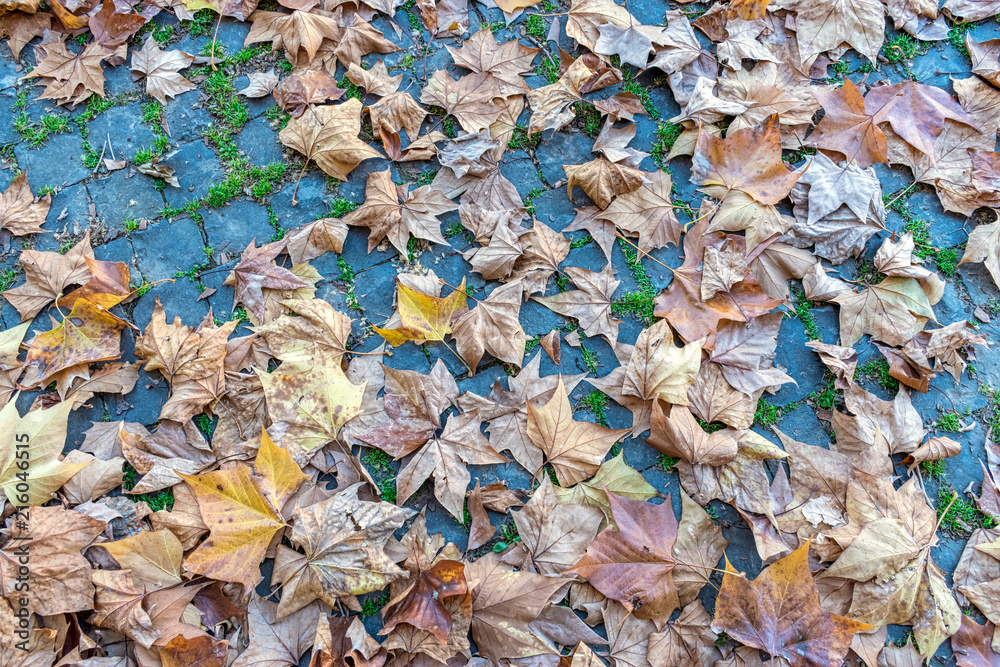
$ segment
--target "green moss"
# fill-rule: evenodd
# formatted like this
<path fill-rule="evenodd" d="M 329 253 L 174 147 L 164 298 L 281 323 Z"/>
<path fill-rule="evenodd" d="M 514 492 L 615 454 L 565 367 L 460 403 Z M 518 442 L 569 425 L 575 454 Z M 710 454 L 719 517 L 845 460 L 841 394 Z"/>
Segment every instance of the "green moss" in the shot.
<path fill-rule="evenodd" d="M 680 460 L 679 458 L 667 456 L 663 454 L 660 454 L 657 459 L 656 466 L 666 473 L 670 473 L 673 472 L 675 467 Z"/>
<path fill-rule="evenodd" d="M 961 431 L 962 426 L 960 418 L 958 414 L 954 412 L 943 412 L 935 422 L 934 424 L 934 428 L 940 431 L 948 433 L 957 433 Z"/>
<path fill-rule="evenodd" d="M 684 129 L 682 125 L 666 122 L 658 122 L 656 130 L 656 134 L 657 138 L 652 148 L 651 153 L 655 163 L 660 170 L 666 170 L 666 158 L 676 141 Z"/>
<path fill-rule="evenodd" d="M 537 133 L 533 135 L 529 135 L 527 129 L 521 126 L 517 126 L 514 130 L 508 145 L 511 149 L 522 149 L 531 151 L 537 148 L 541 140 L 541 135 Z"/>
<path fill-rule="evenodd" d="M 487 23 L 483 26 L 489 29 L 494 35 L 505 29 L 506 25 L 505 21 L 501 19 Z"/>
<path fill-rule="evenodd" d="M 154 511 L 166 510 L 168 511 L 172 510 L 174 502 L 174 497 L 171 487 L 157 491 L 136 495 L 127 495 L 132 502 L 138 502 L 143 501 Z M 138 479 L 138 475 L 136 470 L 126 461 L 123 465 L 123 481 L 122 486 L 127 492 L 136 486 Z"/>
<path fill-rule="evenodd" d="M 390 598 L 389 594 L 379 594 L 381 595 L 371 596 L 361 600 L 361 617 L 366 618 L 376 616 L 383 607 L 389 602 Z"/>
<path fill-rule="evenodd" d="M 810 340 L 822 340 L 817 323 L 811 309 L 814 305 L 805 298 L 804 292 L 792 285 L 791 290 L 796 315 L 803 325 L 806 337 Z"/>
<path fill-rule="evenodd" d="M 583 361 L 589 372 L 593 373 L 596 377 L 600 365 L 599 362 L 599 356 L 594 352 L 590 350 L 584 345 L 581 344 L 581 353 Z"/>
<path fill-rule="evenodd" d="M 574 107 L 576 114 L 576 118 L 580 121 L 584 134 L 591 138 L 596 138 L 600 132 L 603 120 L 602 114 L 598 111 L 594 105 L 588 102 L 575 102 Z"/>
<path fill-rule="evenodd" d="M 944 477 L 946 472 L 946 462 L 943 460 L 937 460 L 933 461 L 924 461 L 920 463 L 920 467 L 923 472 L 932 478 L 936 479 L 940 479 Z"/>
<path fill-rule="evenodd" d="M 782 415 L 782 408 L 771 404 L 764 398 L 760 398 L 754 416 L 754 423 L 759 426 L 764 427 L 768 427 L 776 424 Z"/>
<path fill-rule="evenodd" d="M 16 280 L 17 273 L 14 268 L 0 269 L 0 291 L 4 291 L 10 288 Z"/>
<path fill-rule="evenodd" d="M 800 163 L 805 161 L 806 157 L 811 156 L 816 154 L 816 148 L 805 146 L 793 151 L 787 151 L 783 157 L 783 161 L 793 165 Z"/>
<path fill-rule="evenodd" d="M 874 382 L 888 392 L 895 394 L 899 387 L 899 381 L 890 376 L 890 364 L 883 358 L 873 358 L 855 370 L 854 378 L 856 382 L 865 380 Z"/>
<path fill-rule="evenodd" d="M 969 501 L 947 486 L 939 487 L 936 507 L 941 529 L 955 533 L 966 534 L 977 528 L 993 528 L 996 524 L 994 518 L 981 512 Z"/>
<path fill-rule="evenodd" d="M 525 28 L 526 34 L 540 40 L 544 40 L 546 38 L 548 30 L 547 22 L 538 14 L 530 14 L 525 23 Z"/>
<path fill-rule="evenodd" d="M 536 212 L 536 207 L 534 203 L 534 199 L 545 192 L 544 188 L 534 187 L 529 192 L 523 199 L 524 205 L 526 210 L 529 215 L 534 216 Z"/>
<path fill-rule="evenodd" d="M 618 244 L 623 253 L 628 266 L 639 289 L 625 294 L 620 298 L 612 303 L 612 312 L 616 317 L 632 316 L 637 318 L 647 326 L 651 325 L 655 318 L 653 313 L 656 291 L 638 256 L 638 252 L 623 239 L 618 239 Z"/>
<path fill-rule="evenodd" d="M 210 439 L 214 433 L 215 427 L 215 423 L 213 419 L 204 414 L 194 415 L 193 421 L 199 430 L 206 439 Z"/>
<path fill-rule="evenodd" d="M 606 410 L 610 400 L 608 396 L 599 390 L 592 390 L 578 402 L 578 408 L 585 410 L 593 414 L 597 422 L 603 426 L 608 427 Z"/>
<path fill-rule="evenodd" d="M 212 11 L 208 9 L 203 9 L 196 12 L 190 22 L 186 22 L 188 27 L 188 31 L 191 35 L 198 36 L 208 36 L 213 30 L 216 18 Z"/>
<path fill-rule="evenodd" d="M 900 33 L 884 41 L 882 52 L 884 56 L 889 63 L 900 63 L 908 61 L 919 55 L 926 53 L 928 49 L 926 45 L 905 33 Z"/>
<path fill-rule="evenodd" d="M 574 249 L 582 247 L 590 243 L 595 239 L 590 235 L 588 234 L 580 238 L 573 240 L 570 245 L 571 249 Z"/>
<path fill-rule="evenodd" d="M 546 80 L 550 84 L 556 83 L 560 76 L 560 60 L 551 54 L 546 54 L 539 65 L 536 66 L 535 73 Z"/>
<path fill-rule="evenodd" d="M 970 60 L 970 55 L 965 43 L 965 37 L 974 25 L 970 23 L 953 23 L 948 33 L 948 42 L 966 58 Z"/>

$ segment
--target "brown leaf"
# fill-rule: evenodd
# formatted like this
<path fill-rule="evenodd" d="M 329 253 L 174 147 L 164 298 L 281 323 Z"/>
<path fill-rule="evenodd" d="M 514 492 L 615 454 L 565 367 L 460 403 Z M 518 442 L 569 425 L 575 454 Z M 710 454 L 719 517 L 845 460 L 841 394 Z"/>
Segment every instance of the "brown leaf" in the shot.
<path fill-rule="evenodd" d="M 449 245 L 441 233 L 439 215 L 457 209 L 457 205 L 432 186 L 422 186 L 409 193 L 404 186 L 400 192 L 392 180 L 390 169 L 369 173 L 366 186 L 366 199 L 363 205 L 342 218 L 346 224 L 370 228 L 368 244 L 369 254 L 386 236 L 402 255 L 407 255 L 406 249 L 410 234 L 423 239 L 444 245 Z"/>
<path fill-rule="evenodd" d="M 418 571 L 414 582 L 398 602 L 392 603 L 387 607 L 383 628 L 379 634 L 388 634 L 398 623 L 405 623 L 432 633 L 443 643 L 447 642 L 452 626 L 452 617 L 441 601 L 447 598 L 467 594 L 467 589 L 463 563 L 445 559 L 437 561 L 430 569 Z"/>
<path fill-rule="evenodd" d="M 559 575 L 579 561 L 583 556 L 588 546 L 594 539 L 605 516 L 598 507 L 570 502 L 559 502 L 551 481 L 547 477 L 521 511 L 512 514 L 523 544 L 529 553 L 533 570 L 546 575 Z"/>
<path fill-rule="evenodd" d="M 420 100 L 423 103 L 442 107 L 448 114 L 453 115 L 467 132 L 476 133 L 487 128 L 500 117 L 503 108 L 493 103 L 494 99 L 504 97 L 494 76 L 487 72 L 479 72 L 465 75 L 456 81 L 444 70 L 437 70 L 422 89 Z"/>
<path fill-rule="evenodd" d="M 600 273 L 576 267 L 568 267 L 564 273 L 578 288 L 547 297 L 533 297 L 533 299 L 559 314 L 576 319 L 587 336 L 591 337 L 600 335 L 605 337 L 609 344 L 613 347 L 617 344 L 619 320 L 612 315 L 612 299 L 615 291 L 620 283 L 615 277 L 611 264 L 607 264 Z"/>
<path fill-rule="evenodd" d="M 46 87 L 39 99 L 53 99 L 59 104 L 79 104 L 95 94 L 104 98 L 104 77 L 100 63 L 111 53 L 95 41 L 88 44 L 76 53 L 71 52 L 66 48 L 64 38 L 45 42 L 34 47 L 37 65 L 25 78 L 41 78 Z"/>
<path fill-rule="evenodd" d="M 457 350 L 474 371 L 478 365 L 484 352 L 488 352 L 499 360 L 522 366 L 526 337 L 519 321 L 522 288 L 518 283 L 512 283 L 495 288 L 486 299 L 478 301 L 476 307 L 453 322 L 452 333 Z"/>
<path fill-rule="evenodd" d="M 91 274 L 86 260 L 94 258 L 88 231 L 80 241 L 65 253 L 26 250 L 21 253 L 19 260 L 24 270 L 26 280 L 25 284 L 6 291 L 2 294 L 20 313 L 23 321 L 31 319 L 50 303 L 63 294 L 68 285 L 85 283 Z"/>
<path fill-rule="evenodd" d="M 651 420 L 651 433 L 646 443 L 664 455 L 683 459 L 688 462 L 715 466 L 724 465 L 732 461 L 737 455 L 737 442 L 740 436 L 739 432 L 730 429 L 726 429 L 709 434 L 703 430 L 687 408 L 683 406 L 674 406 L 670 408 L 668 417 L 663 401 L 655 400 Z"/>
<path fill-rule="evenodd" d="M 397 133 L 405 129 L 408 138 L 412 141 L 418 138 L 420 127 L 427 115 L 427 111 L 417 103 L 409 92 L 397 92 L 390 93 L 374 104 L 367 106 L 366 111 L 370 114 L 373 131 L 391 133 Z"/>
<path fill-rule="evenodd" d="M 573 201 L 572 194 L 574 186 L 580 186 L 601 210 L 606 209 L 616 196 L 635 191 L 642 186 L 645 179 L 644 173 L 639 170 L 620 163 L 614 163 L 601 157 L 581 165 L 565 165 L 564 169 L 567 175 L 567 190 L 569 198 Z"/>
<path fill-rule="evenodd" d="M 996 628 L 993 623 L 989 621 L 981 625 L 968 616 L 962 615 L 961 626 L 951 639 L 952 647 L 956 660 L 956 664 L 960 667 L 995 667 L 1000 664 L 1000 653 L 991 646 Z"/>
<path fill-rule="evenodd" d="M 463 504 L 471 476 L 464 464 L 483 465 L 503 463 L 508 460 L 496 452 L 480 432 L 481 422 L 477 413 L 473 412 L 450 418 L 441 434 L 433 438 L 416 453 L 399 473 L 397 479 L 397 499 L 400 504 L 404 503 L 433 475 L 435 482 L 435 495 L 443 507 L 457 519 L 463 519 Z"/>
<path fill-rule="evenodd" d="M 223 667 L 226 661 L 228 650 L 228 642 L 207 636 L 200 636 L 189 639 L 182 635 L 177 635 L 164 646 L 159 647 L 160 656 L 163 667 Z"/>
<path fill-rule="evenodd" d="M 381 97 L 397 91 L 403 77 L 403 73 L 390 77 L 384 61 L 380 60 L 370 69 L 363 69 L 357 64 L 352 63 L 345 74 L 348 80 L 360 87 L 364 88 L 367 93 Z"/>
<path fill-rule="evenodd" d="M 498 45 L 489 29 L 483 28 L 463 42 L 461 48 L 447 47 L 457 65 L 475 72 L 487 72 L 493 75 L 503 96 L 526 93 L 530 90 L 520 75 L 531 72 L 531 63 L 540 50 L 525 46 L 515 39 Z"/>
<path fill-rule="evenodd" d="M 342 181 L 346 181 L 350 172 L 364 160 L 381 156 L 378 152 L 359 139 L 362 105 L 359 100 L 352 98 L 341 104 L 313 107 L 308 114 L 292 119 L 278 135 L 283 144 L 298 151 L 315 162 L 326 173 Z"/>
<path fill-rule="evenodd" d="M 51 205 L 51 195 L 47 194 L 43 197 L 36 200 L 32 194 L 27 179 L 25 169 L 15 178 L 7 189 L 0 197 L 0 229 L 5 229 L 15 236 L 46 232 L 40 227 L 45 221 Z M 89 249 L 89 233 L 87 234 L 85 247 Z M 30 250 L 25 252 L 37 253 L 38 251 Z"/>
<path fill-rule="evenodd" d="M 529 658 L 553 653 L 555 649 L 528 628 L 528 624 L 536 619 L 554 595 L 568 584 L 570 580 L 514 570 L 500 563 L 490 554 L 466 566 L 466 579 L 470 582 L 473 601 L 472 636 L 483 656 L 495 661 L 505 658 Z"/>
<path fill-rule="evenodd" d="M 587 549 L 586 555 L 568 572 L 585 577 L 598 590 L 611 599 L 619 601 L 638 618 L 651 620 L 658 628 L 662 628 L 673 610 L 679 606 L 677 590 L 671 574 L 675 564 L 672 550 L 677 534 L 678 525 L 669 497 L 659 506 L 609 493 L 608 500 L 617 530 L 610 527 L 602 531 Z"/>
<path fill-rule="evenodd" d="M 60 506 L 48 507 L 32 506 L 26 510 L 28 521 L 15 523 L 9 534 L 11 539 L 0 552 L 0 579 L 3 585 L 3 595 L 12 601 L 24 594 L 16 589 L 19 573 L 18 550 L 23 554 L 25 550 L 30 554 L 31 564 L 27 582 L 29 586 L 32 612 L 42 615 L 53 615 L 94 609 L 94 589 L 91 583 L 91 565 L 80 551 L 88 546 L 105 530 L 105 523 Z"/>
<path fill-rule="evenodd" d="M 619 195 L 596 217 L 613 222 L 618 228 L 639 236 L 638 244 L 639 250 L 646 251 L 663 247 L 671 243 L 676 246 L 680 243 L 681 227 L 673 211 L 673 202 L 671 197 L 672 183 L 670 175 L 665 172 L 657 171 L 645 174 L 644 181 L 638 189 Z"/>
<path fill-rule="evenodd" d="M 124 44 L 145 24 L 147 19 L 139 13 L 119 13 L 113 0 L 110 0 L 102 3 L 100 11 L 90 16 L 88 24 L 96 42 L 108 49 L 113 50 Z"/>
<path fill-rule="evenodd" d="M 627 434 L 629 429 L 612 429 L 588 422 L 574 421 L 566 390 L 560 377 L 555 392 L 544 406 L 537 407 L 531 403 L 527 404 L 528 416 L 527 433 L 532 442 L 545 453 L 546 459 L 552 466 L 561 485 L 568 486 L 581 482 L 594 474 L 613 444 Z"/>
<path fill-rule="evenodd" d="M 869 104 L 852 82 L 846 80 L 840 88 L 834 91 L 817 91 L 812 93 L 823 106 L 825 115 L 807 139 L 807 143 L 831 154 L 836 158 L 841 157 L 849 162 L 855 162 L 864 170 L 874 163 L 887 161 L 887 148 L 886 137 L 878 125 L 887 120 L 899 98 L 893 96 L 886 100 L 879 96 Z"/>
<path fill-rule="evenodd" d="M 277 104 L 294 117 L 299 118 L 310 106 L 332 100 L 340 99 L 346 91 L 338 87 L 337 82 L 323 67 L 304 71 L 282 79 L 273 89 L 273 96 Z"/>
<path fill-rule="evenodd" d="M 808 566 L 808 543 L 766 568 L 754 582 L 748 581 L 727 562 L 725 576 L 717 599 L 715 619 L 711 627 L 716 631 L 723 631 L 748 646 L 766 651 L 772 656 L 785 658 L 793 667 L 831 664 L 844 660 L 854 634 L 874 627 L 826 612 L 819 604 L 819 596 Z"/>
<path fill-rule="evenodd" d="M 252 667 L 258 665 L 290 666 L 298 664 L 300 658 L 312 646 L 318 622 L 325 613 L 320 602 L 314 602 L 285 617 L 277 617 L 278 604 L 257 598 L 250 602 L 248 619 L 250 646 L 232 663 L 234 667 Z"/>
<path fill-rule="evenodd" d="M 701 132 L 698 139 L 698 147 L 693 157 L 692 168 L 692 181 L 702 186 L 701 190 L 720 201 L 732 190 L 738 190 L 749 195 L 762 204 L 776 204 L 788 194 L 800 174 L 788 171 L 781 159 L 780 133 L 778 129 L 777 115 L 772 115 L 760 126 L 729 133 L 725 139 L 720 139 L 709 132 Z"/>

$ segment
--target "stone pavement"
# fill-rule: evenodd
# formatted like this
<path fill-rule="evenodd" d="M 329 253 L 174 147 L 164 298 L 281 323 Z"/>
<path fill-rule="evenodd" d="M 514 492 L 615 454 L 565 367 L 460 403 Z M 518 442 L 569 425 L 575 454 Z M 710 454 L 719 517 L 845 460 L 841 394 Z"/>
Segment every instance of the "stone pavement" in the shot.
<path fill-rule="evenodd" d="M 366 175 L 389 166 L 396 182 L 427 183 L 437 168 L 436 162 L 392 164 L 385 160 L 367 160 L 341 185 L 310 165 L 298 185 L 298 206 L 291 202 L 302 158 L 279 143 L 276 135 L 286 118 L 270 97 L 252 101 L 235 93 L 247 84 L 247 73 L 283 67 L 266 49 L 243 49 L 249 25 L 224 19 L 217 38 L 228 58 L 217 72 L 208 71 L 194 79 L 200 86 L 163 106 L 145 97 L 124 68 L 105 68 L 107 100 L 68 110 L 35 100 L 39 90 L 18 79 L 34 61 L 29 47 L 17 64 L 4 44 L 0 61 L 0 187 L 6 188 L 18 170 L 27 170 L 33 188 L 55 192 L 45 227 L 52 233 L 28 238 L 28 246 L 48 250 L 67 248 L 89 228 L 98 259 L 128 262 L 137 286 L 167 279 L 124 308 L 124 315 L 143 329 L 158 297 L 170 318 L 177 313 L 191 326 L 211 312 L 222 321 L 233 317 L 233 290 L 221 283 L 247 244 L 277 240 L 287 230 L 322 216 L 340 216 L 363 201 Z M 452 247 L 423 243 L 407 258 L 390 248 L 367 252 L 367 232 L 352 227 L 341 254 L 329 253 L 311 262 L 323 277 L 317 294 L 353 317 L 358 350 L 371 350 L 382 342 L 369 328 L 391 316 L 397 272 L 431 270 L 453 285 L 465 278 L 480 296 L 492 289 L 460 256 L 468 243 L 462 233 L 448 233 Z M 930 428 L 962 442 L 962 455 L 947 460 L 941 473 L 923 478 L 927 494 L 936 505 L 940 494 L 979 488 L 985 441 L 991 428 L 1000 432 L 1000 358 L 996 347 L 981 350 L 960 383 L 941 373 L 927 394 L 913 393 L 913 402 Z M 770 425 L 808 444 L 828 445 L 830 428 L 815 412 L 832 391 L 817 355 L 803 345 L 811 335 L 836 344 L 839 330 L 834 306 L 803 303 L 782 322 L 776 362 L 797 381 L 762 401 L 754 429 L 771 437 Z M 968 318 L 994 343 L 1000 326 L 1000 294 L 981 265 L 954 266 L 972 222 L 943 211 L 933 190 L 920 185 L 899 209 L 889 213 L 888 229 L 899 234 L 916 219 L 947 288 L 935 310 L 943 324 Z M 574 219 L 574 206 L 565 191 L 563 166 L 590 160 L 593 141 L 582 118 L 560 132 L 506 151 L 501 169 L 540 220 L 559 232 Z M 80 443 L 90 423 L 107 417 L 153 425 L 167 396 L 166 382 L 143 373 L 135 390 L 125 397 L 99 396 L 71 416 L 69 449 Z M 970 64 L 954 43 L 939 42 L 908 63 L 880 63 L 880 71 L 866 74 L 852 52 L 845 69 L 850 78 L 881 77 L 893 83 L 912 78 L 952 91 L 949 75 L 964 76 Z M 419 38 L 428 53 L 416 56 L 408 38 L 398 39 L 383 16 L 372 23 L 405 50 L 364 59 L 369 65 L 380 59 L 404 78 L 403 91 L 441 67 L 458 76 L 445 45 L 462 41 Z M 485 395 L 496 378 L 506 379 L 505 367 L 497 364 L 471 377 L 443 346 L 407 344 L 385 360 L 389 366 L 427 372 L 439 356 L 457 376 L 460 389 Z M 679 266 L 681 249 L 669 247 L 634 265 L 617 245 L 611 259 L 620 285 L 615 299 L 641 289 L 644 276 L 657 291 L 670 284 L 670 273 L 660 265 Z M 637 136 L 630 146 L 649 152 L 670 130 L 667 120 L 680 111 L 664 82 L 651 74 L 639 78 L 659 119 L 637 115 Z M 594 338 L 575 349 L 563 343 L 561 367 L 539 350 L 542 374 L 585 372 L 599 377 L 618 365 L 607 342 Z M 727 556 L 740 569 L 754 576 L 761 567 L 748 526 L 732 508 L 714 500 L 711 509 L 730 541 Z M 625 460 L 680 507 L 678 477 L 638 438 L 624 441 Z M 589 400 L 591 389 L 583 382 L 570 399 L 581 406 L 577 419 L 605 419 L 611 427 L 629 427 L 632 414 L 615 404 Z M 893 387 L 876 347 L 860 345 L 860 367 L 865 388 L 887 399 Z M 162 14 L 153 22 L 170 29 L 163 44 L 201 54 L 212 37 Z M 516 38 L 536 47 L 541 41 L 524 35 L 523 21 L 504 28 L 498 11 L 476 7 L 472 11 L 470 33 L 489 23 L 499 41 Z M 531 300 L 523 305 L 521 321 L 529 338 L 566 325 L 567 320 Z M 180 188 L 170 187 L 135 170 L 136 157 L 163 153 L 165 163 L 175 168 Z M 428 528 L 464 547 L 468 533 L 435 502 L 428 506 Z M 945 533 L 934 559 L 950 574 L 970 533 L 960 526 Z M 696 208 L 700 197 L 689 182 L 690 159 L 682 157 L 669 162 L 678 200 Z M 530 488 L 530 476 L 514 464 L 473 470 L 483 484 L 505 478 L 513 488 Z M 563 265 L 600 269 L 606 260 L 595 242 L 575 247 Z M 876 165 L 886 196 L 893 197 L 913 181 L 907 170 Z M 3 289 L 19 282 L 17 258 L 23 238 L 15 240 L 0 257 Z M 640 1 L 628 8 L 646 23 L 660 23 L 664 4 Z M 645 325 L 636 314 L 623 312 L 620 340 L 631 344 Z M 111 151 L 129 165 L 111 173 L 97 166 L 100 154 Z M 998 24 L 989 20 L 971 29 L 978 42 L 1000 36 Z M 0 326 L 5 329 L 19 323 L 18 313 L 1 299 Z M 124 361 L 133 361 L 134 334 L 124 331 Z M 219 127 L 234 131 L 229 143 L 216 140 Z M 980 323 L 972 314 L 978 305 L 993 321 Z M 885 236 L 880 234 L 869 242 L 869 258 Z M 443 229 L 452 229 L 459 216 L 445 215 Z M 406 9 L 396 14 L 397 24 L 410 25 Z M 547 83 L 537 74 L 527 80 L 534 89 Z M 35 396 L 26 392 L 21 398 L 25 410 Z M 620 91 L 616 85 L 599 93 L 602 98 Z M 892 628 L 889 640 L 901 638 L 903 629 Z M 425 495 L 418 494 L 409 504 L 419 507 Z M 582 241 L 585 232 L 570 232 L 567 236 Z M 657 169 L 653 156 L 641 168 Z M 44 316 L 32 328 L 48 328 Z M 547 294 L 559 291 L 552 280 Z M 374 631 L 378 616 L 367 619 Z"/>

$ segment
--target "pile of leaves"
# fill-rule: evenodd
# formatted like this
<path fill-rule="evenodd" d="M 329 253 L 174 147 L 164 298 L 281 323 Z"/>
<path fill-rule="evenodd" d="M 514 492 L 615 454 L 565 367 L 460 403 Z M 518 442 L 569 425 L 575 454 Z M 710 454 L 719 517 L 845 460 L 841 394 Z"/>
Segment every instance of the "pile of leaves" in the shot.
<path fill-rule="evenodd" d="M 102 67 L 126 63 L 161 103 L 195 86 L 181 74 L 195 56 L 161 49 L 152 38 L 129 54 L 129 39 L 161 11 L 188 20 L 200 8 L 253 24 L 246 43 L 269 42 L 294 68 L 289 77 L 255 74 L 245 94 L 270 95 L 292 116 L 279 139 L 340 181 L 368 158 L 439 163 L 433 183 L 412 189 L 394 184 L 389 168 L 368 175 L 365 203 L 344 217 L 309 221 L 274 243 L 247 246 L 226 281 L 253 325 L 250 335 L 234 336 L 237 322 L 186 322 L 157 303 L 150 322 L 136 324 L 111 311 L 136 297 L 126 264 L 96 260 L 88 235 L 65 253 L 23 250 L 24 282 L 3 293 L 24 323 L 0 334 L 0 485 L 6 496 L 0 552 L 0 664 L 15 666 L 296 665 L 438 665 L 762 665 L 919 664 L 950 640 L 958 665 L 1000 664 L 1000 531 L 974 531 L 950 586 L 932 556 L 940 520 L 915 476 L 896 479 L 894 461 L 913 466 L 958 454 L 961 444 L 928 434 L 909 397 L 943 373 L 959 380 L 982 338 L 968 322 L 938 323 L 934 310 L 946 283 L 918 260 L 913 234 L 890 234 L 875 162 L 902 165 L 936 191 L 944 208 L 966 215 L 1000 204 L 1000 153 L 994 152 L 1000 109 L 996 45 L 968 43 L 976 75 L 953 82 L 958 99 L 923 83 L 820 83 L 830 63 L 851 48 L 874 62 L 889 14 L 896 27 L 928 41 L 946 36 L 945 16 L 911 3 L 737 0 L 714 4 L 695 21 L 671 9 L 663 26 L 645 25 L 612 0 L 574 0 L 549 33 L 577 41 L 576 56 L 556 47 L 557 79 L 534 90 L 524 82 L 541 50 L 479 31 L 450 50 L 463 75 L 434 71 L 419 91 L 404 90 L 382 63 L 366 69 L 361 57 L 398 50 L 370 22 L 377 13 L 392 15 L 397 3 L 282 0 L 280 11 L 256 10 L 256 1 L 99 2 L 6 2 L 0 22 L 15 56 L 33 39 L 42 98 L 73 105 L 104 94 Z M 473 241 L 464 258 L 491 286 L 482 300 L 428 272 L 398 274 L 395 314 L 372 330 L 385 341 L 375 352 L 353 355 L 352 320 L 316 295 L 315 257 L 341 251 L 350 227 L 368 228 L 369 252 L 390 244 L 406 256 L 411 238 L 447 246 L 439 216 L 455 210 Z M 828 449 L 750 429 L 761 397 L 794 380 L 773 362 L 791 281 L 800 281 L 806 299 L 838 307 L 840 345 L 809 342 L 843 396 L 843 405 L 819 411 L 834 434 Z M 533 216 L 499 165 L 526 109 L 530 135 L 565 128 L 585 102 L 604 118 L 590 162 L 565 166 L 569 197 L 587 196 L 568 231 L 587 230 L 609 260 L 601 271 L 564 265 L 572 242 Z M 633 118 L 650 110 L 631 92 L 591 96 L 624 81 L 626 66 L 663 74 L 679 106 L 681 131 L 665 160 L 687 155 L 704 200 L 682 225 L 669 171 L 643 172 Z M 621 340 L 612 305 L 619 282 L 609 262 L 617 239 L 644 261 L 653 250 L 680 244 L 685 258 L 653 305 L 654 321 L 632 345 Z M 633 414 L 630 428 L 616 429 L 575 419 L 569 397 L 585 375 L 539 375 L 542 354 L 559 363 L 561 345 L 597 337 L 605 339 L 621 365 L 590 383 Z M 141 367 L 171 387 L 155 429 L 124 422 L 94 422 L 79 450 L 62 455 L 71 413 L 97 394 L 129 394 Z M 390 347 L 439 342 L 471 375 L 500 361 L 513 370 L 486 395 L 462 391 L 442 360 L 427 374 L 382 365 Z M 715 499 L 733 506 L 748 524 L 765 570 L 752 581 L 722 558 L 728 541 L 703 507 Z M 51 200 L 35 199 L 23 172 L 0 199 L 0 231 L 17 236 L 41 233 Z M 629 437 L 676 461 L 682 513 L 614 450 Z M 855 382 L 858 343 L 870 338 L 901 387 L 885 401 Z M 465 0 L 417 0 L 424 26 L 434 38 L 460 37 L 470 24 Z M 576 323 L 570 333 L 553 329 L 528 362 L 519 308 L 529 298 Z M 466 549 L 428 532 L 425 513 L 405 506 L 428 483 L 439 505 L 470 529 Z M 973 227 L 962 263 L 980 262 L 1000 282 L 1000 221 Z M 473 482 L 469 466 L 521 466 L 537 480 L 530 490 Z M 359 457 L 373 448 L 403 462 L 390 503 Z M 988 442 L 979 511 L 1000 518 L 1000 450 Z M 877 280 L 850 281 L 839 268 L 878 235 Z M 358 596 L 388 590 L 377 637 L 365 630 Z M 945 15 L 975 21 L 993 11 L 990 3 L 947 0 Z M 424 121 L 435 106 L 461 128 L 454 139 Z M 912 627 L 912 643 L 884 648 L 889 624 Z M 520 539 L 497 544 L 497 516 L 509 512 Z M 125 499 L 167 490 L 174 501 L 162 509 Z M 366 106 L 336 85 L 339 70 L 374 101 Z M 782 149 L 815 148 L 798 170 L 785 166 Z M 122 362 L 121 333 L 136 330 L 135 363 Z M 52 327 L 24 341 L 33 318 L 52 311 Z M 496 0 L 510 21 L 533 1 Z M 359 137 L 365 114 L 382 152 Z M 210 443 L 196 424 L 207 416 L 218 421 Z M 36 393 L 23 417 L 15 405 L 23 390 Z M 93 40 L 73 50 L 66 37 L 90 31 Z M 963 614 L 960 604 L 984 614 L 984 625 Z M 556 277 L 573 288 L 551 292 Z"/>

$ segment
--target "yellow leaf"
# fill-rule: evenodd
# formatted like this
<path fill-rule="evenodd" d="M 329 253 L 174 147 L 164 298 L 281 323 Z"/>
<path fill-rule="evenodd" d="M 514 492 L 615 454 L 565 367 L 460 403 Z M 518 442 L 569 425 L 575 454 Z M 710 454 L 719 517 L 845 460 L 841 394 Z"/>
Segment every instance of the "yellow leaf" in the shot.
<path fill-rule="evenodd" d="M 51 499 L 52 495 L 71 477 L 88 463 L 68 464 L 59 460 L 66 438 L 68 417 L 73 405 L 73 401 L 62 402 L 51 408 L 35 410 L 22 417 L 18 413 L 15 396 L 0 412 L 0 487 L 15 506 L 40 505 Z"/>
<path fill-rule="evenodd" d="M 255 463 L 255 470 L 254 479 L 265 497 L 275 510 L 280 512 L 285 503 L 308 477 L 302 471 L 285 449 L 277 446 L 266 432 L 262 431 L 261 443 Z"/>
<path fill-rule="evenodd" d="M 402 326 L 392 329 L 384 329 L 373 327 L 390 345 L 398 346 L 408 341 L 413 341 L 419 344 L 428 341 L 443 341 L 445 336 L 451 332 L 453 323 L 468 310 L 464 278 L 456 291 L 444 298 L 434 297 L 415 290 L 397 281 L 397 291 L 398 309 Z"/>
<path fill-rule="evenodd" d="M 186 559 L 185 566 L 187 571 L 220 580 L 243 584 L 249 592 L 260 582 L 259 565 L 274 534 L 285 525 L 253 481 L 248 466 L 239 463 L 236 468 L 197 475 L 179 475 L 189 484 L 197 499 L 203 520 L 211 531 L 209 537 Z"/>

